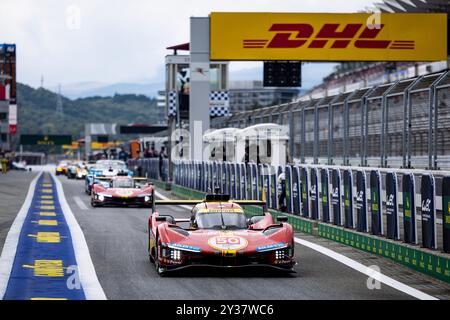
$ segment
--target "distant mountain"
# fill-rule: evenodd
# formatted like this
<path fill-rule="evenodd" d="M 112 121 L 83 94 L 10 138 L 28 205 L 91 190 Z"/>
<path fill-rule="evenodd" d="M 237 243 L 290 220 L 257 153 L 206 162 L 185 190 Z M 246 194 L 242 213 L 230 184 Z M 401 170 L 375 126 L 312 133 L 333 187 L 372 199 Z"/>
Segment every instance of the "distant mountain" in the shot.
<path fill-rule="evenodd" d="M 112 84 L 97 82 L 85 82 L 64 84 L 61 89 L 63 95 L 70 99 L 74 99 L 85 98 L 94 96 L 103 97 L 110 97 L 116 95 L 128 94 L 143 95 L 149 97 L 156 97 L 159 90 L 165 90 L 165 85 L 164 81 L 160 81 L 142 80 L 143 81 L 111 83 Z M 307 63 L 303 65 L 302 77 L 303 81 L 302 89 L 307 90 L 322 82 L 323 78 L 331 73 L 336 64 L 330 63 Z M 242 62 L 243 69 L 230 71 L 230 81 L 254 80 L 258 80 L 262 81 L 263 77 L 262 62 L 260 67 L 247 67 L 246 69 Z M 49 90 L 53 92 L 57 92 L 57 87 L 50 87 Z"/>
<path fill-rule="evenodd" d="M 103 97 L 97 96 L 72 100 L 65 97 L 61 98 L 64 112 L 62 116 L 56 113 L 57 95 L 53 92 L 42 88 L 36 89 L 26 85 L 18 83 L 17 88 L 18 114 L 18 134 L 70 134 L 76 139 L 84 136 L 84 127 L 86 123 L 109 123 L 128 124 L 132 123 L 149 124 L 153 124 L 157 123 L 161 116 L 161 111 L 157 106 L 156 100 L 143 95 L 128 94 L 124 95 L 117 94 L 110 97 Z"/>
<path fill-rule="evenodd" d="M 108 84 L 96 82 L 83 82 L 81 83 L 75 83 L 62 85 L 61 90 L 64 95 L 70 99 L 75 99 L 95 96 L 106 97 L 110 97 L 119 94 L 127 94 L 144 95 L 148 97 L 156 97 L 159 90 L 164 90 L 165 86 L 163 82 L 159 83 L 141 82 L 143 83 L 122 83 Z M 49 88 L 52 92 L 57 92 L 57 88 Z"/>

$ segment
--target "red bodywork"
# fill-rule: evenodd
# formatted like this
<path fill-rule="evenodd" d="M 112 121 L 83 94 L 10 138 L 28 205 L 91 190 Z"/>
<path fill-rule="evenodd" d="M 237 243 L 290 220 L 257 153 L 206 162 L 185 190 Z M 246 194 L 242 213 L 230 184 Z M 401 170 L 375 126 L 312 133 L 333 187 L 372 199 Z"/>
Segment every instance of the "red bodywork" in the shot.
<path fill-rule="evenodd" d="M 152 207 L 153 203 L 154 194 L 154 190 L 152 185 L 135 186 L 134 188 L 115 188 L 111 187 L 107 188 L 102 185 L 98 184 L 94 184 L 92 189 L 92 193 L 91 204 L 94 206 L 121 205 L 136 205 L 148 207 Z M 133 179 L 128 177 L 116 177 L 116 179 Z"/>
<path fill-rule="evenodd" d="M 167 271 L 183 269 L 194 266 L 202 266 L 228 268 L 260 266 L 274 268 L 291 272 L 295 264 L 294 255 L 293 229 L 290 224 L 283 222 L 275 222 L 269 212 L 249 222 L 248 229 L 230 230 L 202 229 L 192 228 L 192 222 L 189 228 L 184 229 L 177 225 L 178 221 L 169 216 L 161 216 L 155 211 L 149 219 L 150 240 L 149 251 L 151 260 L 157 263 L 157 270 L 160 274 Z M 243 210 L 240 206 L 231 201 L 224 203 L 201 203 L 195 206 L 192 212 L 208 209 L 215 209 L 218 205 L 223 210 Z M 185 218 L 183 222 L 188 222 Z"/>

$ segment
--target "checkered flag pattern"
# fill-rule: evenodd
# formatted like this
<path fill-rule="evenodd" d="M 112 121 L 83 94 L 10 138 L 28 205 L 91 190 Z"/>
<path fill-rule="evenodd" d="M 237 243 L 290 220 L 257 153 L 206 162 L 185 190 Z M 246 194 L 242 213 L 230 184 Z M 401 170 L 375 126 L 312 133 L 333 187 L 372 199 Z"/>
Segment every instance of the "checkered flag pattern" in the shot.
<path fill-rule="evenodd" d="M 210 116 L 217 117 L 228 116 L 230 115 L 229 110 L 229 96 L 227 91 L 212 91 L 210 94 Z"/>
<path fill-rule="evenodd" d="M 177 112 L 177 92 L 175 91 L 169 91 L 168 98 L 168 115 L 169 117 L 176 116 Z"/>

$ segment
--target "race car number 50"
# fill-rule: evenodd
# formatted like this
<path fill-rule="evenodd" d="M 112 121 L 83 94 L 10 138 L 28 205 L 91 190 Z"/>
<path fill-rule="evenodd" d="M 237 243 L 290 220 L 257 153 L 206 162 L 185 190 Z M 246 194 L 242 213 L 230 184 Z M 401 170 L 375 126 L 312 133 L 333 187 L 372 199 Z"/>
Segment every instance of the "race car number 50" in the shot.
<path fill-rule="evenodd" d="M 244 248 L 248 246 L 248 242 L 245 238 L 237 236 L 216 236 L 214 237 L 213 237 L 208 240 L 208 244 L 212 247 L 219 250 L 239 250 Z"/>

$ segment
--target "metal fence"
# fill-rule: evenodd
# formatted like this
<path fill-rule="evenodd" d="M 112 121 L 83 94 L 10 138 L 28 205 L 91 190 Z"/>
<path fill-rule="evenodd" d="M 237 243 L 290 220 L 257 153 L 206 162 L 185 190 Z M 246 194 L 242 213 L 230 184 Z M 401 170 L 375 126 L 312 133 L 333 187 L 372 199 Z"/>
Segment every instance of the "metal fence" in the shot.
<path fill-rule="evenodd" d="M 373 87 L 365 88 L 332 96 L 319 98 L 304 98 L 300 101 L 236 114 L 228 118 L 213 119 L 212 126 L 216 128 L 230 127 L 243 128 L 256 124 L 270 122 L 288 126 L 290 134 L 289 152 L 296 163 L 309 164 L 349 165 L 406 168 L 450 169 L 450 72 L 446 71 Z"/>

